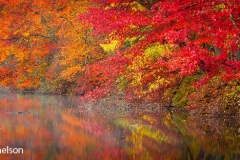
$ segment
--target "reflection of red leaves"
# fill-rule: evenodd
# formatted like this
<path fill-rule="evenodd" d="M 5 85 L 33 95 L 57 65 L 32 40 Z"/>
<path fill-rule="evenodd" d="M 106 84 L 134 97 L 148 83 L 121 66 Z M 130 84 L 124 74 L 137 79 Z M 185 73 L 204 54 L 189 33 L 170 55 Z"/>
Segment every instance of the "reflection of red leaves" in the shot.
<path fill-rule="evenodd" d="M 93 136 L 99 136 L 103 134 L 104 132 L 105 134 L 105 130 L 99 123 L 93 122 L 91 124 L 85 123 L 81 124 L 81 127 L 86 130 L 92 133 L 93 134 L 95 135 Z"/>

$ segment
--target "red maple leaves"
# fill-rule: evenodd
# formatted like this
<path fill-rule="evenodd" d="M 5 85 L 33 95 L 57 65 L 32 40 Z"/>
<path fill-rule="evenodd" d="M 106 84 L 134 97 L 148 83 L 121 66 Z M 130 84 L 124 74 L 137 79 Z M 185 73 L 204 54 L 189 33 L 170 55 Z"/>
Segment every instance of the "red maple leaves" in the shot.
<path fill-rule="evenodd" d="M 153 73 L 143 85 L 142 87 L 146 87 L 155 80 L 157 76 L 168 77 L 174 77 L 177 79 L 196 74 L 201 74 L 202 78 L 197 83 L 198 86 L 206 83 L 213 77 L 220 74 L 225 80 L 240 79 L 240 61 L 239 46 L 240 20 L 239 16 L 240 4 L 234 1 L 218 1 L 220 0 L 209 1 L 205 0 L 199 1 L 192 0 L 188 1 L 183 1 L 175 0 L 173 1 L 145 2 L 152 6 L 150 9 L 143 5 L 142 1 L 119 0 L 109 1 L 96 0 L 99 7 L 89 9 L 88 13 L 79 16 L 79 18 L 92 26 L 95 34 L 99 34 L 104 35 L 112 39 L 117 39 L 121 44 L 117 53 L 113 57 L 120 55 L 126 57 L 130 54 L 129 62 L 120 64 L 127 68 L 137 56 L 144 56 L 144 51 L 154 43 L 167 44 L 171 45 L 171 52 L 157 57 L 152 63 L 153 67 L 148 67 L 148 72 Z M 126 46 L 126 38 L 137 37 L 137 39 L 132 46 Z M 164 69 L 160 72 L 152 72 L 158 68 Z M 134 71 L 138 72 L 147 73 L 140 69 Z M 130 84 L 132 77 L 127 77 Z M 128 75 L 130 73 L 125 73 L 119 72 L 119 73 Z"/>

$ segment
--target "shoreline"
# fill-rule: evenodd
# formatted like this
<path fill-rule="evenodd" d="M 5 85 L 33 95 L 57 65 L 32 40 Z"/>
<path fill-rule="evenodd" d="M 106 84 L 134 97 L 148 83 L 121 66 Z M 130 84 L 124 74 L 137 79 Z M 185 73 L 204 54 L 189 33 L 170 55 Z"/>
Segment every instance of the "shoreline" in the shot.
<path fill-rule="evenodd" d="M 120 95 L 111 95 L 99 100 L 90 100 L 86 102 L 80 102 L 80 105 L 84 107 L 85 106 L 89 106 L 90 104 L 96 109 L 101 109 L 106 108 L 112 110 L 120 111 L 121 110 L 131 110 L 147 112 L 152 113 L 160 113 L 166 110 L 170 113 L 179 114 L 183 114 L 187 116 L 194 117 L 216 117 L 214 118 L 223 117 L 240 117 L 239 110 L 238 112 L 234 114 L 229 112 L 221 111 L 211 112 L 205 111 L 199 108 L 200 109 L 194 108 L 196 109 L 188 109 L 184 107 L 180 107 L 172 106 L 170 107 L 162 106 L 156 103 L 145 103 L 147 102 L 141 103 L 132 103 L 126 102 L 122 96 Z M 42 92 L 38 90 L 21 90 L 11 89 L 0 86 L 0 94 L 8 94 L 12 93 L 19 94 L 27 95 L 28 94 L 37 95 L 41 95 L 62 96 L 78 96 L 79 98 L 82 96 L 75 94 L 64 94 L 50 93 Z"/>

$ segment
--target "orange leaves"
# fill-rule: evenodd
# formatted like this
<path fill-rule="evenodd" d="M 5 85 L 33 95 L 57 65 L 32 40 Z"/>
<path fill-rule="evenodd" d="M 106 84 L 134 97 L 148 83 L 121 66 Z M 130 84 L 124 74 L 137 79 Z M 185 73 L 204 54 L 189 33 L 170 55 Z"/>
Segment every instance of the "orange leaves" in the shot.
<path fill-rule="evenodd" d="M 21 83 L 18 84 L 18 88 L 21 89 L 37 89 L 38 88 L 40 84 L 38 80 L 37 83 L 34 78 L 29 78 L 27 79 L 19 82 Z"/>
<path fill-rule="evenodd" d="M 61 72 L 61 76 L 62 78 L 70 81 L 74 80 L 74 79 L 78 73 L 79 74 L 83 70 L 80 65 L 78 65 L 76 66 L 67 68 L 67 69 Z"/>
<path fill-rule="evenodd" d="M 12 81 L 11 83 L 12 79 L 11 77 L 13 73 L 13 72 L 11 68 L 9 67 L 0 67 L 0 87 L 2 85 L 3 86 L 7 86 L 11 85 Z"/>
<path fill-rule="evenodd" d="M 12 1 L 6 0 L 5 0 L 0 1 L 4 4 L 11 5 L 15 5 L 20 3 L 24 3 L 24 0 L 10 0 Z"/>
<path fill-rule="evenodd" d="M 88 6 L 89 2 L 85 0 L 84 1 L 50 0 L 35 0 L 31 1 L 19 0 L 9 1 L 3 2 L 2 7 L 0 7 L 0 22 L 2 26 L 0 30 L 0 44 L 1 48 L 0 63 L 4 63 L 8 67 L 14 69 L 14 75 L 4 74 L 4 79 L 8 78 L 12 80 L 14 86 L 20 89 L 37 89 L 42 85 L 52 84 L 57 83 L 51 87 L 53 87 L 61 83 L 66 84 L 75 80 L 81 73 L 84 69 L 84 66 L 96 57 L 99 58 L 99 54 L 94 54 L 96 46 L 88 36 L 88 31 L 82 29 L 81 23 L 76 19 L 76 15 L 85 11 Z M 52 82 L 46 81 L 51 79 Z"/>
<path fill-rule="evenodd" d="M 4 77 L 9 75 L 10 73 L 11 75 L 11 68 L 7 67 L 1 67 L 0 70 L 0 77 Z"/>
<path fill-rule="evenodd" d="M 64 67 L 61 73 L 61 77 L 64 79 L 71 81 L 72 81 L 76 78 L 78 74 L 82 72 L 84 67 L 84 59 L 87 55 L 88 54 L 88 50 L 86 50 L 87 45 L 80 41 L 72 44 L 73 43 L 68 44 L 70 45 L 61 49 L 61 59 L 59 65 L 63 66 Z M 76 38 L 78 38 L 77 36 Z"/>
<path fill-rule="evenodd" d="M 67 114 L 63 114 L 62 116 L 62 120 L 67 124 L 65 125 L 71 125 L 77 127 L 81 126 L 82 125 L 82 121 L 77 118 L 78 117 L 73 117 L 71 114 L 71 116 Z"/>

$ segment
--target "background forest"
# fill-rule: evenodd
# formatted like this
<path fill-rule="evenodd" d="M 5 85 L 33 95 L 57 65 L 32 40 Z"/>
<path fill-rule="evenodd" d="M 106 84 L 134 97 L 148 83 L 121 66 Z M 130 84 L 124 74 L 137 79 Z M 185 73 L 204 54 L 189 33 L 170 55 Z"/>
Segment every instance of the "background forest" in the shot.
<path fill-rule="evenodd" d="M 115 94 L 120 94 L 124 96 L 126 101 L 136 103 L 156 103 L 162 106 L 184 107 L 188 109 L 196 109 L 202 112 L 215 113 L 227 113 L 233 115 L 240 114 L 240 51 L 239 47 L 240 19 L 240 3 L 236 0 L 214 0 L 210 1 L 206 0 L 197 1 L 193 0 L 184 1 L 176 0 L 172 1 L 164 0 L 96 0 L 91 1 L 85 0 L 10 0 L 1 0 L 0 5 L 0 86 L 19 91 L 35 91 L 43 93 L 64 94 L 76 94 L 81 96 L 83 100 L 98 99 Z"/>

